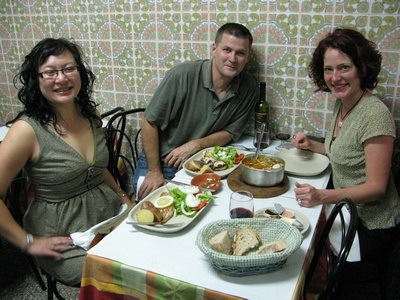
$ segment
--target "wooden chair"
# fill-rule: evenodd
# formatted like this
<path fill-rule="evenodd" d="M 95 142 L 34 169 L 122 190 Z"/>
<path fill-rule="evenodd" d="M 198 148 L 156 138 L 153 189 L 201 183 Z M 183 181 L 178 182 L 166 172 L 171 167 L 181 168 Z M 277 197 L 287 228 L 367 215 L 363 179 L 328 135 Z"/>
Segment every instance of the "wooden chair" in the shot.
<path fill-rule="evenodd" d="M 139 145 L 140 139 L 140 124 L 141 116 L 145 110 L 145 108 L 135 108 L 118 112 L 111 116 L 106 127 L 106 141 L 109 152 L 109 169 L 112 175 L 123 190 L 124 190 L 130 197 L 133 191 L 132 184 L 132 178 L 136 167 L 140 149 Z"/>
<path fill-rule="evenodd" d="M 348 198 L 343 199 L 334 206 L 326 222 L 325 226 L 319 239 L 317 242 L 314 254 L 310 263 L 310 265 L 305 276 L 305 281 L 303 289 L 303 299 L 307 299 L 307 295 L 313 274 L 324 250 L 325 250 L 328 269 L 327 270 L 326 282 L 322 291 L 319 295 L 318 299 L 329 299 L 330 295 L 333 291 L 337 280 L 339 277 L 349 253 L 356 233 L 358 221 L 358 215 L 356 206 L 352 200 Z M 329 234 L 333 224 L 339 214 L 341 225 L 341 245 L 339 253 L 334 261 L 330 253 Z M 342 209 L 348 209 L 350 216 L 350 223 L 346 226 Z"/>

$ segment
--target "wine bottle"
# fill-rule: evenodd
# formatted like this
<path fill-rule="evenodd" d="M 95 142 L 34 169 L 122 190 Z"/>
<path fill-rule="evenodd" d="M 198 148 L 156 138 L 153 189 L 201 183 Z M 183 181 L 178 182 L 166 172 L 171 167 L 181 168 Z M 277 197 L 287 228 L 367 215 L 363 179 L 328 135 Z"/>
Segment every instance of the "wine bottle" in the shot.
<path fill-rule="evenodd" d="M 259 92 L 259 101 L 255 108 L 255 130 L 257 130 L 257 128 L 260 128 L 262 123 L 266 123 L 266 131 L 269 127 L 269 105 L 267 101 L 266 100 L 266 82 L 260 82 L 259 87 L 260 91 Z"/>

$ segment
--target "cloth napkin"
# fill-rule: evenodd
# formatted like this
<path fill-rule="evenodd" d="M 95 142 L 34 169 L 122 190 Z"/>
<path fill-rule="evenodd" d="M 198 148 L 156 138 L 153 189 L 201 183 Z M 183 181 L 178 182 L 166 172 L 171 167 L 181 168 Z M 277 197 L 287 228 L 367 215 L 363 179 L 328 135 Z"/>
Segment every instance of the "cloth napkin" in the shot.
<path fill-rule="evenodd" d="M 88 250 L 91 243 L 97 234 L 108 234 L 124 220 L 127 216 L 129 212 L 133 207 L 133 205 L 128 206 L 127 204 L 122 204 L 120 210 L 119 214 L 102 222 L 95 225 L 86 231 L 84 232 L 76 232 L 71 234 L 70 236 L 72 239 L 74 245 L 84 249 Z"/>

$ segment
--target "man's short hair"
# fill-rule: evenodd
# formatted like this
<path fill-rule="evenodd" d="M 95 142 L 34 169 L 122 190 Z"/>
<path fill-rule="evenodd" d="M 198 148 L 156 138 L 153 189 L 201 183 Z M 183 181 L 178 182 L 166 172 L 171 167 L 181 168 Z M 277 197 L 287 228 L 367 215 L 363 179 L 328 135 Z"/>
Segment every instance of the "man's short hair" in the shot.
<path fill-rule="evenodd" d="M 225 33 L 231 35 L 232 35 L 238 38 L 248 39 L 250 43 L 250 48 L 252 45 L 253 39 L 252 35 L 248 29 L 244 26 L 240 24 L 236 23 L 227 23 L 223 25 L 218 29 L 215 39 L 215 44 L 219 44 L 222 39 L 222 35 Z"/>

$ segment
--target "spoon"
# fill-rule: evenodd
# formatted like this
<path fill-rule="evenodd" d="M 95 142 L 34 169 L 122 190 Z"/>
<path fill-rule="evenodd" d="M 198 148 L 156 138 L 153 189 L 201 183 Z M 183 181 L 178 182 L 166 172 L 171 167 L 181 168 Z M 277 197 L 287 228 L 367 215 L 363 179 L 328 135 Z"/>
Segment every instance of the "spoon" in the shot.
<path fill-rule="evenodd" d="M 256 152 L 254 158 L 254 160 L 257 160 L 258 158 L 259 153 L 261 145 L 262 138 L 264 130 L 265 130 L 266 124 L 267 123 L 262 123 L 260 129 L 260 134 L 259 138 L 257 142 Z"/>

